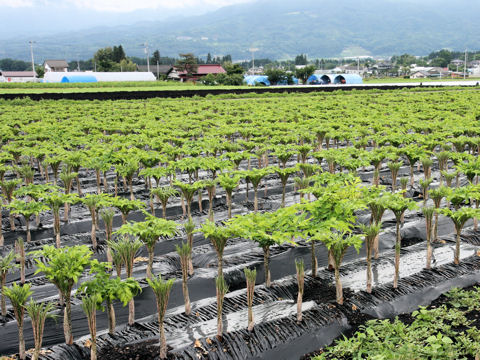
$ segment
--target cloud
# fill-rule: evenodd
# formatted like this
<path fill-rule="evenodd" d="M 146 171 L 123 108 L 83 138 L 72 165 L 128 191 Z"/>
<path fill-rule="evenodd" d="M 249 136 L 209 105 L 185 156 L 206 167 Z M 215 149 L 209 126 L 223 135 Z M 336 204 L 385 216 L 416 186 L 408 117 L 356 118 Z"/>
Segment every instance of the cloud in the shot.
<path fill-rule="evenodd" d="M 143 0 L 139 1 L 125 0 L 65 0 L 61 2 L 49 0 L 0 0 L 0 7 L 11 7 L 15 8 L 22 7 L 45 6 L 49 5 L 52 6 L 73 7 L 84 9 L 88 9 L 105 12 L 129 12 L 137 10 L 157 9 L 162 9 L 179 10 L 191 8 L 204 8 L 211 10 L 224 6 L 241 3 L 250 2 L 254 0 L 163 0 Z"/>
<path fill-rule="evenodd" d="M 32 0 L 0 0 L 0 7 L 10 7 L 14 8 L 25 7 L 29 7 L 34 6 L 34 1 Z"/>

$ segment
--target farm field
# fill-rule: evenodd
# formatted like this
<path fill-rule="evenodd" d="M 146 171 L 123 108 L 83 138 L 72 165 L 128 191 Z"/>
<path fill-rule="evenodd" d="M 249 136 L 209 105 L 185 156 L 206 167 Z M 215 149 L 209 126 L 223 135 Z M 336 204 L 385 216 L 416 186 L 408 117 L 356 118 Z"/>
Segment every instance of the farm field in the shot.
<path fill-rule="evenodd" d="M 23 283 L 23 301 L 30 296 L 58 318 L 46 318 L 40 359 L 88 359 L 96 351 L 99 359 L 161 358 L 190 359 L 296 359 L 330 345 L 344 333 L 373 319 L 389 319 L 429 304 L 453 287 L 468 288 L 480 281 L 479 233 L 480 115 L 480 89 L 456 88 L 431 91 L 410 90 L 260 95 L 197 98 L 102 101 L 48 100 L 0 100 L 1 151 L 0 156 L 0 186 L 3 194 L 0 277 L 7 290 L 0 320 L 0 356 L 19 353 L 19 313 L 10 300 Z M 31 315 L 25 310 L 23 328 L 26 349 L 34 349 Z M 480 349 L 466 346 L 465 357 L 474 359 Z"/>
<path fill-rule="evenodd" d="M 225 90 L 238 89 L 252 89 L 252 86 L 229 86 L 225 85 L 209 86 L 198 83 L 194 84 L 171 81 L 158 81 L 156 82 L 112 82 L 90 83 L 0 83 L 0 94 L 30 94 L 53 93 L 89 93 L 93 92 L 154 91 L 198 90 L 206 90 L 221 89 Z M 364 85 L 368 86 L 383 85 L 415 85 L 421 83 L 427 85 L 458 86 L 474 86 L 480 79 L 480 78 L 470 78 L 466 80 L 460 79 L 415 79 L 393 78 L 383 78 L 373 79 L 364 79 Z M 284 88 L 289 89 L 301 87 L 314 88 L 320 86 L 316 85 L 311 85 L 305 86 L 301 85 L 299 86 L 274 86 L 269 88 Z M 350 87 L 347 85 L 326 85 L 329 87 Z"/>

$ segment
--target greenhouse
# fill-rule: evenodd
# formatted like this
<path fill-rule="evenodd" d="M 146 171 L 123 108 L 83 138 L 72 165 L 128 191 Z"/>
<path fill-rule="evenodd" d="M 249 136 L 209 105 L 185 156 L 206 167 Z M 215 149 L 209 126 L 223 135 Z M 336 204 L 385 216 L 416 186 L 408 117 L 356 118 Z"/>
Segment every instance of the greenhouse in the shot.
<path fill-rule="evenodd" d="M 333 82 L 335 84 L 346 84 L 350 85 L 357 84 L 363 84 L 363 80 L 362 77 L 356 74 L 340 74 L 335 77 L 335 78 Z"/>
<path fill-rule="evenodd" d="M 66 72 L 47 72 L 45 73 L 43 82 L 48 83 L 75 82 L 79 83 L 84 82 L 110 82 L 133 81 L 156 81 L 155 75 L 151 72 L 93 72 L 74 72 L 70 73 Z M 64 78 L 66 78 L 64 82 Z M 95 81 L 91 80 L 95 79 Z"/>
<path fill-rule="evenodd" d="M 253 75 L 251 76 L 246 76 L 244 80 L 245 81 L 247 85 L 252 86 L 260 85 L 269 86 L 271 85 L 270 81 L 269 81 L 267 76 L 259 75 Z"/>
<path fill-rule="evenodd" d="M 60 82 L 63 83 L 90 83 L 97 82 L 97 80 L 95 76 L 87 75 L 65 75 L 67 76 L 63 76 Z"/>

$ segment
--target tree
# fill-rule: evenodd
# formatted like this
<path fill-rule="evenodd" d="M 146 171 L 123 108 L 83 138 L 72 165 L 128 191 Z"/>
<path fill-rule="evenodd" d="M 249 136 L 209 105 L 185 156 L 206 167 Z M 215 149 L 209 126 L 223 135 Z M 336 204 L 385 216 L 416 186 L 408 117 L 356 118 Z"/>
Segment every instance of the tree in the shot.
<path fill-rule="evenodd" d="M 181 267 L 182 271 L 182 289 L 184 297 L 185 307 L 185 314 L 189 316 L 191 312 L 191 308 L 187 282 L 188 278 L 189 264 L 191 256 L 191 249 L 188 243 L 184 243 L 180 246 L 176 244 L 176 250 L 180 258 Z"/>
<path fill-rule="evenodd" d="M 203 180 L 202 183 L 203 187 L 207 189 L 208 196 L 209 200 L 209 205 L 208 216 L 210 221 L 214 221 L 214 218 L 213 205 L 216 189 L 217 182 L 216 179 L 211 179 L 207 180 Z M 201 203 L 201 191 L 198 192 L 199 196 L 199 206 Z"/>
<path fill-rule="evenodd" d="M 30 290 L 30 284 L 25 284 L 21 286 L 17 285 L 17 283 L 13 283 L 12 288 L 3 287 L 3 292 L 5 296 L 9 298 L 13 308 L 14 312 L 15 318 L 17 322 L 19 337 L 19 358 L 23 360 L 26 358 L 25 348 L 24 331 L 23 326 L 25 309 L 25 305 L 27 302 L 28 297 L 33 293 Z"/>
<path fill-rule="evenodd" d="M 281 208 L 285 207 L 285 202 L 286 188 L 288 180 L 289 177 L 294 174 L 297 170 L 296 168 L 282 168 L 276 167 L 278 168 L 274 168 L 276 173 L 280 178 L 282 186 L 282 195 Z"/>
<path fill-rule="evenodd" d="M 298 214 L 298 208 L 294 206 L 286 208 L 282 208 L 273 213 L 251 213 L 231 219 L 231 222 L 236 229 L 238 235 L 255 242 L 262 248 L 264 256 L 265 284 L 269 288 L 271 284 L 271 277 L 269 263 L 270 251 L 270 247 L 276 244 L 280 245 L 286 242 L 294 243 L 291 239 L 300 234 L 300 230 L 305 224 L 305 213 Z"/>
<path fill-rule="evenodd" d="M 298 287 L 297 304 L 297 323 L 300 323 L 302 320 L 302 306 L 304 290 L 304 278 L 305 274 L 304 269 L 304 263 L 303 259 L 296 259 L 295 262 Z"/>
<path fill-rule="evenodd" d="M 456 243 L 454 257 L 454 264 L 458 265 L 460 262 L 460 247 L 461 237 L 460 239 L 462 229 L 466 222 L 474 217 L 478 217 L 480 213 L 478 209 L 473 209 L 469 207 L 462 207 L 453 211 L 447 208 L 438 210 L 440 213 L 450 218 L 454 224 L 456 232 Z"/>
<path fill-rule="evenodd" d="M 422 209 L 422 212 L 425 218 L 426 228 L 427 253 L 426 262 L 426 269 L 431 269 L 432 247 L 431 243 L 432 241 L 433 219 L 434 213 L 436 212 L 434 207 L 425 207 L 425 205 Z"/>
<path fill-rule="evenodd" d="M 96 324 L 96 319 L 97 299 L 97 295 L 86 295 L 82 297 L 82 308 L 87 318 L 89 331 L 91 336 L 90 355 L 90 360 L 97 360 L 97 350 L 96 331 L 97 333 Z"/>
<path fill-rule="evenodd" d="M 340 269 L 341 263 L 347 250 L 352 245 L 358 253 L 362 245 L 362 240 L 360 235 L 353 235 L 348 233 L 340 232 L 332 232 L 327 236 L 323 240 L 328 249 L 332 252 L 333 256 L 335 272 L 336 294 L 336 300 L 338 304 L 343 304 L 344 301 L 342 284 L 340 278 Z"/>
<path fill-rule="evenodd" d="M 18 266 L 13 262 L 15 258 L 15 254 L 13 250 L 12 250 L 4 256 L 0 256 L 0 288 L 1 292 L 0 296 L 0 308 L 2 317 L 5 317 L 7 313 L 4 289 L 6 284 L 6 276 L 10 270 Z"/>
<path fill-rule="evenodd" d="M 172 279 L 165 281 L 161 278 L 161 275 L 152 279 L 147 279 L 147 281 L 154 293 L 156 298 L 157 307 L 160 338 L 160 359 L 166 359 L 167 355 L 167 347 L 164 329 L 164 319 L 168 304 L 171 289 L 175 281 Z"/>
<path fill-rule="evenodd" d="M 187 236 L 187 245 L 188 243 L 190 254 L 189 252 L 188 267 L 189 275 L 193 276 L 194 272 L 193 264 L 192 260 L 193 240 L 193 238 L 195 230 L 195 226 L 196 226 L 192 219 L 188 219 L 183 225 L 184 228 Z"/>
<path fill-rule="evenodd" d="M 216 285 L 217 307 L 217 338 L 222 341 L 223 329 L 223 324 L 222 317 L 224 297 L 228 291 L 228 287 L 222 273 L 222 275 L 216 278 Z"/>
<path fill-rule="evenodd" d="M 218 176 L 218 181 L 220 186 L 225 190 L 228 210 L 228 218 L 230 219 L 232 216 L 231 209 L 232 211 L 232 195 L 233 191 L 238 185 L 241 178 L 241 176 L 239 175 L 235 175 L 231 176 L 230 174 L 225 173 Z"/>
<path fill-rule="evenodd" d="M 130 200 L 134 202 L 135 198 L 133 190 L 133 178 L 134 174 L 138 171 L 138 166 L 139 168 L 138 162 L 131 159 L 130 161 L 117 165 L 116 168 L 117 173 L 122 176 L 127 183 L 130 191 Z"/>
<path fill-rule="evenodd" d="M 277 68 L 271 68 L 265 70 L 265 74 L 272 85 L 276 85 L 279 82 L 286 79 L 287 74 L 286 74 L 285 70 Z"/>
<path fill-rule="evenodd" d="M 96 230 L 98 227 L 97 218 L 98 220 L 98 216 L 97 209 L 106 206 L 110 206 L 111 202 L 111 197 L 107 194 L 88 194 L 83 198 L 81 200 L 82 204 L 86 206 L 90 213 L 92 222 L 91 227 L 91 239 L 94 251 L 97 249 Z"/>
<path fill-rule="evenodd" d="M 326 234 L 330 233 L 330 229 L 334 227 L 337 231 L 350 232 L 356 220 L 354 212 L 365 208 L 365 202 L 362 196 L 361 181 L 357 178 L 350 174 L 338 174 L 322 173 L 316 180 L 314 185 L 308 190 L 318 199 L 304 205 L 305 210 L 310 214 L 310 221 L 306 223 L 304 228 L 305 234 L 310 237 L 306 240 L 311 243 L 312 265 L 312 276 L 316 278 L 317 266 L 317 261 L 315 253 L 315 242 L 322 241 Z M 329 259 L 328 268 L 334 270 L 334 262 L 333 255 L 329 250 Z"/>
<path fill-rule="evenodd" d="M 300 54 L 295 57 L 295 62 L 294 60 L 295 65 L 307 65 L 308 60 L 307 59 L 307 55 L 305 54 Z"/>
<path fill-rule="evenodd" d="M 160 51 L 158 49 L 153 52 L 152 60 L 151 58 L 153 64 L 158 64 L 156 63 L 160 64 L 161 60 Z"/>
<path fill-rule="evenodd" d="M 77 176 L 78 174 L 74 172 L 69 172 L 65 166 L 60 174 L 60 178 L 62 181 L 64 185 L 65 190 L 64 193 L 65 195 L 69 195 L 70 193 L 73 181 Z M 64 205 L 64 221 L 68 222 L 69 214 L 69 210 L 70 202 L 66 201 Z"/>
<path fill-rule="evenodd" d="M 306 84 L 309 77 L 314 74 L 316 69 L 314 65 L 310 65 L 302 68 L 297 68 L 295 71 L 295 75 L 298 79 L 302 81 L 303 84 Z"/>
<path fill-rule="evenodd" d="M 10 211 L 15 214 L 20 214 L 24 217 L 26 225 L 27 242 L 31 242 L 30 221 L 31 216 L 39 214 L 44 211 L 48 210 L 50 208 L 41 202 L 38 202 L 34 200 L 30 201 L 26 201 L 14 199 L 9 205 Z"/>
<path fill-rule="evenodd" d="M 252 331 L 254 327 L 254 326 L 253 308 L 252 310 L 254 294 L 256 279 L 256 269 L 251 270 L 247 268 L 244 268 L 244 272 L 246 280 L 247 288 L 247 295 L 248 317 L 248 331 Z"/>
<path fill-rule="evenodd" d="M 210 240 L 215 250 L 217 255 L 218 273 L 218 277 L 223 277 L 223 253 L 228 240 L 230 238 L 235 235 L 235 229 L 231 225 L 223 226 L 216 226 L 215 223 L 211 222 L 208 219 L 198 230 L 198 232 L 202 232 L 205 237 Z"/>
<path fill-rule="evenodd" d="M 117 208 L 121 213 L 122 219 L 122 224 L 126 224 L 127 222 L 127 217 L 130 212 L 137 210 L 142 209 L 146 206 L 145 205 L 142 201 L 138 200 L 133 200 L 133 201 L 129 199 L 118 197 L 114 197 L 111 201 L 113 207 Z"/>
<path fill-rule="evenodd" d="M 97 301 L 97 308 L 102 310 L 102 304 L 105 303 L 109 326 L 109 333 L 114 334 L 116 322 L 115 313 L 113 304 L 116 300 L 120 300 L 124 307 L 136 295 L 141 292 L 141 288 L 138 282 L 133 277 L 129 277 L 123 280 L 118 276 L 114 278 L 111 277 L 110 268 L 112 267 L 107 263 L 93 263 L 89 274 L 94 274 L 93 279 L 83 282 L 79 288 L 78 293 L 96 297 Z"/>
<path fill-rule="evenodd" d="M 169 186 L 165 186 L 161 187 L 158 187 L 154 189 L 151 189 L 151 193 L 158 199 L 159 199 L 162 205 L 162 215 L 165 220 L 166 218 L 166 210 L 168 201 L 170 198 L 178 195 L 178 191 L 173 188 Z"/>
<path fill-rule="evenodd" d="M 371 266 L 372 252 L 374 245 L 376 237 L 377 238 L 382 226 L 381 222 L 371 224 L 367 226 L 363 225 L 360 227 L 361 231 L 365 234 L 366 254 L 367 268 L 367 284 L 366 289 L 367 293 L 371 293 L 372 289 L 372 273 Z"/>
<path fill-rule="evenodd" d="M 225 63 L 223 66 L 229 76 L 234 75 L 242 75 L 245 73 L 245 69 L 239 64 Z"/>
<path fill-rule="evenodd" d="M 53 215 L 54 219 L 54 233 L 56 240 L 56 244 L 57 248 L 61 248 L 60 235 L 60 207 L 66 204 L 75 204 L 78 200 L 78 195 L 74 194 L 65 194 L 57 190 L 46 194 L 44 198 L 44 202 L 49 205 L 52 210 Z"/>
<path fill-rule="evenodd" d="M 391 172 L 392 182 L 392 191 L 395 192 L 396 190 L 397 178 L 399 169 L 400 169 L 404 162 L 396 160 L 388 163 L 387 164 L 387 165 Z"/>
<path fill-rule="evenodd" d="M 56 248 L 49 245 L 45 245 L 42 250 L 33 252 L 35 262 L 37 267 L 35 274 L 43 272 L 48 280 L 54 284 L 58 289 L 61 297 L 65 305 L 64 310 L 64 329 L 65 341 L 67 345 L 73 344 L 73 340 L 71 316 L 71 292 L 73 287 L 78 281 L 84 270 L 92 264 L 91 258 L 93 254 L 87 246 L 83 245 L 61 248 Z"/>
<path fill-rule="evenodd" d="M 108 262 L 112 263 L 113 259 L 112 260 L 111 250 L 109 244 L 111 240 L 113 231 L 113 220 L 115 215 L 115 211 L 111 208 L 105 208 L 100 211 L 100 216 L 104 222 L 105 228 L 107 247 L 107 258 Z"/>
<path fill-rule="evenodd" d="M 433 242 L 437 241 L 438 235 L 438 216 L 439 212 L 438 209 L 440 208 L 442 199 L 448 196 L 451 191 L 451 189 L 444 186 L 440 186 L 439 188 L 431 190 L 430 193 L 430 197 L 433 201 L 434 203 L 435 209 L 437 209 L 434 214 L 434 220 L 432 240 Z"/>
<path fill-rule="evenodd" d="M 183 54 L 179 54 L 180 58 L 177 62 L 175 66 L 179 72 L 184 72 L 186 76 L 187 79 L 192 78 L 195 73 L 196 73 L 198 69 L 198 65 L 197 60 L 193 54 L 191 53 L 185 53 Z"/>
<path fill-rule="evenodd" d="M 132 278 L 133 272 L 133 267 L 135 258 L 138 251 L 142 247 L 142 242 L 137 239 L 132 240 L 126 235 L 120 237 L 117 241 L 111 241 L 110 246 L 114 252 L 122 259 L 124 265 L 127 278 Z M 135 319 L 135 309 L 134 298 L 132 297 L 129 301 L 129 309 L 128 324 L 133 326 Z"/>
<path fill-rule="evenodd" d="M 20 280 L 21 284 L 25 284 L 25 260 L 26 262 L 25 246 L 24 241 L 22 237 L 18 237 L 16 241 L 15 242 L 15 248 L 17 253 L 16 256 L 17 261 L 20 263 Z"/>
<path fill-rule="evenodd" d="M 202 183 L 200 181 L 194 182 L 196 183 L 190 184 L 184 183 L 180 181 L 175 181 L 174 185 L 179 188 L 185 199 L 187 204 L 187 214 L 188 218 L 191 218 L 191 204 L 193 200 L 193 198 L 196 192 L 202 187 Z"/>
<path fill-rule="evenodd" d="M 123 60 L 126 59 L 126 55 L 123 49 L 122 45 L 117 46 L 113 46 L 112 52 L 112 56 L 111 60 L 117 63 L 119 63 Z"/>
<path fill-rule="evenodd" d="M 2 181 L 0 185 L 1 185 L 2 191 L 7 202 L 9 204 L 12 202 L 13 198 L 13 194 L 16 188 L 20 183 L 21 185 L 21 180 L 17 179 L 13 180 L 7 181 Z M 15 226 L 13 214 L 10 210 L 9 216 L 10 226 L 11 231 L 15 231 Z"/>
<path fill-rule="evenodd" d="M 269 168 L 263 168 L 261 169 L 254 169 L 246 171 L 244 173 L 246 181 L 252 184 L 254 191 L 254 212 L 258 212 L 258 188 L 262 179 L 266 176 L 271 173 L 271 169 Z"/>
<path fill-rule="evenodd" d="M 162 218 L 157 218 L 145 212 L 144 212 L 146 219 L 142 222 L 128 223 L 123 225 L 116 233 L 122 235 L 130 234 L 129 235 L 137 236 L 146 246 L 149 256 L 147 270 L 147 277 L 150 278 L 152 277 L 154 254 L 155 246 L 160 237 L 170 237 L 174 235 L 177 229 L 177 222 L 166 220 Z"/>
<path fill-rule="evenodd" d="M 55 310 L 54 304 L 50 302 L 44 303 L 38 303 L 32 299 L 24 306 L 31 320 L 34 340 L 34 350 L 32 356 L 32 360 L 38 360 L 42 346 L 43 337 L 44 329 L 45 322 L 47 318 L 56 318 L 56 315 L 50 313 Z"/>
<path fill-rule="evenodd" d="M 401 219 L 406 210 L 412 210 L 417 207 L 415 203 L 412 199 L 404 198 L 399 192 L 394 194 L 389 194 L 388 199 L 388 204 L 387 208 L 391 210 L 394 214 L 396 219 L 396 232 L 395 255 L 395 271 L 393 287 L 396 288 L 398 287 L 399 273 L 400 260 L 401 240 L 401 236 L 400 229 Z"/>

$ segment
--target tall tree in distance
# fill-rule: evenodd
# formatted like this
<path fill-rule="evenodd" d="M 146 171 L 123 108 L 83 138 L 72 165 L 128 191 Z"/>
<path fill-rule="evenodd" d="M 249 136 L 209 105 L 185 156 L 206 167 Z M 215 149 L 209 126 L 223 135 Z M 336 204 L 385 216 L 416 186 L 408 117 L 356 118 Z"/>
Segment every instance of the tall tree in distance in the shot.
<path fill-rule="evenodd" d="M 153 52 L 152 61 L 153 64 L 158 64 L 156 63 L 160 64 L 160 51 L 158 49 Z"/>
<path fill-rule="evenodd" d="M 176 67 L 177 68 L 179 72 L 184 72 L 186 73 L 186 77 L 187 79 L 192 77 L 194 73 L 196 73 L 198 69 L 198 64 L 197 60 L 193 54 L 191 53 L 186 53 L 182 54 L 179 54 L 180 58 L 181 59 L 177 60 Z"/>
<path fill-rule="evenodd" d="M 112 54 L 112 60 L 117 63 L 119 63 L 123 60 L 126 59 L 126 55 L 122 46 L 122 45 L 117 46 L 119 47 L 115 46 L 113 47 Z"/>
<path fill-rule="evenodd" d="M 295 70 L 295 75 L 298 79 L 302 81 L 303 84 L 306 84 L 307 81 L 310 76 L 313 75 L 316 69 L 314 65 L 309 65 L 302 68 L 299 68 Z"/>

